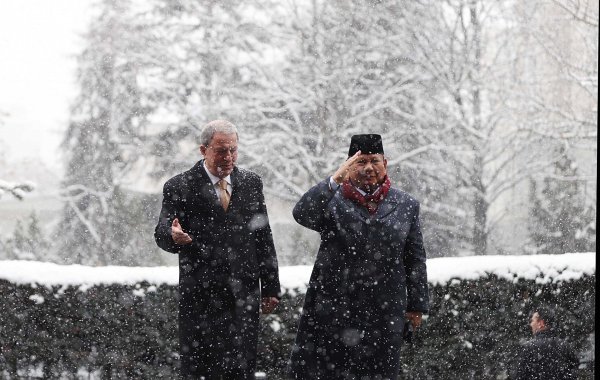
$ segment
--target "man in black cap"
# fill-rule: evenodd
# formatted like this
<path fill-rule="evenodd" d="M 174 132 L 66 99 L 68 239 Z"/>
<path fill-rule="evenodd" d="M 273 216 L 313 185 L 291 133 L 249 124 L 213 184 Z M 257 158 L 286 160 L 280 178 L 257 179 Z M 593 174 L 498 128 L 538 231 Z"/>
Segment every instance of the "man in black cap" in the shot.
<path fill-rule="evenodd" d="M 392 187 L 386 171 L 387 166 L 380 134 L 352 136 L 348 158 L 333 175 L 310 189 L 295 206 L 293 213 L 296 222 L 321 234 L 321 244 L 308 287 L 290 364 L 290 376 L 295 379 L 359 379 L 366 378 L 397 379 L 400 367 L 399 352 L 406 320 L 415 328 L 419 327 L 423 313 L 428 312 L 428 291 L 426 269 L 426 259 L 419 219 L 419 203 L 407 193 Z"/>

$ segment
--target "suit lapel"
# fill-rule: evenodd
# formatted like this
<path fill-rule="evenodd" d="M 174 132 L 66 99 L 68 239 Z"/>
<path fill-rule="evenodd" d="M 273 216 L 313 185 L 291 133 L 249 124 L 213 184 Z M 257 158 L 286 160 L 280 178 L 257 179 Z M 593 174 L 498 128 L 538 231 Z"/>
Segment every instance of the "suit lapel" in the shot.
<path fill-rule="evenodd" d="M 391 188 L 386 197 L 379 203 L 375 216 L 378 220 L 379 219 L 383 218 L 395 210 L 398 206 L 399 203 L 395 192 Z"/>
<path fill-rule="evenodd" d="M 191 170 L 192 174 L 193 188 L 198 190 L 194 192 L 208 205 L 212 212 L 218 215 L 224 215 L 224 211 L 218 200 L 214 186 L 204 168 L 203 162 L 205 161 L 201 160 Z"/>

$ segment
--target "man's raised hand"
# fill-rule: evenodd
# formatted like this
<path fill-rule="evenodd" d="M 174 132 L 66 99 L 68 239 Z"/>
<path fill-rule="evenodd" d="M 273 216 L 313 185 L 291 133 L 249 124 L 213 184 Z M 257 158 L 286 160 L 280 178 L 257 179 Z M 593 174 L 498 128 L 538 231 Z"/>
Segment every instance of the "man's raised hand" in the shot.
<path fill-rule="evenodd" d="M 182 245 L 190 244 L 192 241 L 191 237 L 186 233 L 183 230 L 177 218 L 176 217 L 173 221 L 171 229 L 171 233 L 173 241 L 177 244 Z"/>
<path fill-rule="evenodd" d="M 361 151 L 357 151 L 354 155 L 346 160 L 338 169 L 332 176 L 333 180 L 338 184 L 341 184 L 347 180 L 353 165 L 358 161 L 360 154 L 361 156 Z"/>

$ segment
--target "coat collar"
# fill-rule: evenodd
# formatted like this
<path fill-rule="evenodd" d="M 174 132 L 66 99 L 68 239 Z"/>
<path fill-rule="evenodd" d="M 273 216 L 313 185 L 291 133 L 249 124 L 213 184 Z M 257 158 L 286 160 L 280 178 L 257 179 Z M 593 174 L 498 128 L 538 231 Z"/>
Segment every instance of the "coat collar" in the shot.
<path fill-rule="evenodd" d="M 537 339 L 542 339 L 551 338 L 555 336 L 555 334 L 549 329 L 544 329 L 546 330 L 538 331 L 535 335 L 534 333 L 534 338 Z"/>
<path fill-rule="evenodd" d="M 220 180 L 220 178 L 214 175 L 207 170 L 206 164 L 205 160 L 202 160 L 202 166 L 205 172 L 209 178 L 214 187 L 219 180 Z M 231 174 L 224 178 L 223 178 L 229 185 L 233 185 L 232 184 Z"/>

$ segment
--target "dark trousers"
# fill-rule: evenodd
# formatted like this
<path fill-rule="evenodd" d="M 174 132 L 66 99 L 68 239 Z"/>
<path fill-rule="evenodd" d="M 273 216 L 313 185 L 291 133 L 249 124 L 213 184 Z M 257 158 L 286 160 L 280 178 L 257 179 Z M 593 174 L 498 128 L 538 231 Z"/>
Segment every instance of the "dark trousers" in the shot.
<path fill-rule="evenodd" d="M 244 321 L 240 319 L 236 312 L 236 301 L 228 286 L 213 286 L 197 291 L 193 302 L 180 308 L 180 346 L 181 378 L 188 380 L 194 379 L 215 380 L 247 380 L 254 379 L 254 372 L 256 364 L 255 351 L 247 347 L 252 342 L 244 342 L 245 331 L 243 331 Z"/>

